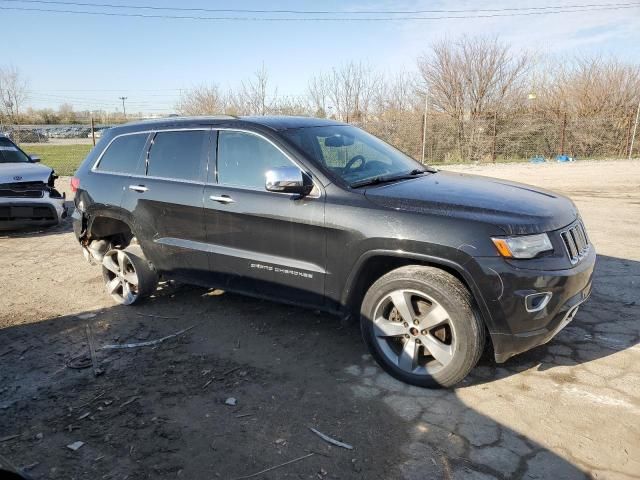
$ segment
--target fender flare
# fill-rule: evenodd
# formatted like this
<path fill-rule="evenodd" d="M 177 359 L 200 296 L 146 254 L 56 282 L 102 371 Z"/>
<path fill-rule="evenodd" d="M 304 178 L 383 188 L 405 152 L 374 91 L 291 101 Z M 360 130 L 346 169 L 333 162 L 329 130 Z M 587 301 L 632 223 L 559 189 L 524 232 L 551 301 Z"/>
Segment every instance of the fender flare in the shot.
<path fill-rule="evenodd" d="M 490 332 L 493 324 L 493 318 L 489 310 L 482 294 L 478 286 L 469 272 L 464 265 L 445 258 L 411 252 L 396 250 L 374 249 L 363 253 L 358 259 L 351 270 L 346 281 L 341 298 L 341 305 L 349 305 L 352 300 L 355 285 L 358 277 L 365 263 L 372 258 L 379 257 L 392 257 L 409 260 L 414 260 L 424 263 L 447 268 L 456 272 L 463 280 L 466 285 L 470 290 L 472 295 L 478 306 L 481 315 Z"/>

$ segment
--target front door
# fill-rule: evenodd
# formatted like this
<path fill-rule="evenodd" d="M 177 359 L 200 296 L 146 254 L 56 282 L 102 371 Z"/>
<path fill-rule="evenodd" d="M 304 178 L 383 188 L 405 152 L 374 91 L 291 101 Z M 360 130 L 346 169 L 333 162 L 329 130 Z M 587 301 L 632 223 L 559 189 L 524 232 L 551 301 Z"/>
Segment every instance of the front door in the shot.
<path fill-rule="evenodd" d="M 324 216 L 324 198 L 317 186 L 311 195 L 302 198 L 297 195 L 269 192 L 265 190 L 265 172 L 274 167 L 298 165 L 282 150 L 265 137 L 248 131 L 220 130 L 217 137 L 217 169 L 209 167 L 209 178 L 204 193 L 204 218 L 211 270 L 225 274 L 230 288 L 264 296 L 275 296 L 282 300 L 311 305 L 321 305 L 323 301 L 326 263 L 326 240 Z"/>
<path fill-rule="evenodd" d="M 135 230 L 144 253 L 158 270 L 168 276 L 195 283 L 205 283 L 208 272 L 208 257 L 202 246 L 206 240 L 203 221 L 203 195 L 211 136 L 210 129 L 160 131 L 155 133 L 146 156 L 144 173 L 129 179 L 122 206 L 132 212 L 136 221 Z"/>

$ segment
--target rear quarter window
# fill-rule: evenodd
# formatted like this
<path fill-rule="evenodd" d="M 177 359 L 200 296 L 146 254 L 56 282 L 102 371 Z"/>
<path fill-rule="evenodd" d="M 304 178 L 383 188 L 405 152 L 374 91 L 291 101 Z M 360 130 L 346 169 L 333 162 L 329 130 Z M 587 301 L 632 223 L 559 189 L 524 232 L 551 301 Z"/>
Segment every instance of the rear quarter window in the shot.
<path fill-rule="evenodd" d="M 102 171 L 129 174 L 135 173 L 139 159 L 146 143 L 148 134 L 142 133 L 140 134 L 133 134 L 117 137 L 112 141 L 103 154 L 95 170 Z"/>

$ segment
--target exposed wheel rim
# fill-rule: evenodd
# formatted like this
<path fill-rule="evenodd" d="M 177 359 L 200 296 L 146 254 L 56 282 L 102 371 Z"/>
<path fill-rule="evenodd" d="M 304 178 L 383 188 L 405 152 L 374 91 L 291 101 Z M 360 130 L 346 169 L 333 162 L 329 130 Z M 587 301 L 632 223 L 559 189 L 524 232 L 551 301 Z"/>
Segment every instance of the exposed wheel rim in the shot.
<path fill-rule="evenodd" d="M 456 332 L 447 310 L 431 297 L 417 290 L 402 289 L 390 292 L 376 306 L 373 318 L 373 332 L 376 342 L 384 356 L 393 364 L 405 372 L 417 375 L 431 375 L 443 369 L 453 360 L 456 344 Z"/>
<path fill-rule="evenodd" d="M 119 250 L 111 250 L 103 257 L 102 264 L 107 292 L 118 302 L 125 305 L 129 305 L 135 302 L 139 295 L 139 279 L 134 265 L 126 252 Z"/>

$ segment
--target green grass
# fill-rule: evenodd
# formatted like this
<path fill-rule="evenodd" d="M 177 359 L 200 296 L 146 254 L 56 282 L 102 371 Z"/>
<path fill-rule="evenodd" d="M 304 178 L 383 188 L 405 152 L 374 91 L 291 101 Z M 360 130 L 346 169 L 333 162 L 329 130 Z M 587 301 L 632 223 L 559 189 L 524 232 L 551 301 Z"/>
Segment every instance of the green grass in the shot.
<path fill-rule="evenodd" d="M 63 145 L 53 145 L 39 144 L 37 145 L 31 144 L 26 146 L 20 146 L 26 153 L 36 155 L 40 157 L 42 163 L 53 168 L 58 175 L 65 176 L 72 175 L 91 149 L 92 145 L 77 144 Z"/>

